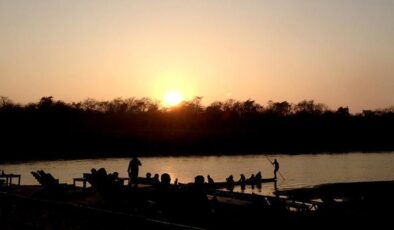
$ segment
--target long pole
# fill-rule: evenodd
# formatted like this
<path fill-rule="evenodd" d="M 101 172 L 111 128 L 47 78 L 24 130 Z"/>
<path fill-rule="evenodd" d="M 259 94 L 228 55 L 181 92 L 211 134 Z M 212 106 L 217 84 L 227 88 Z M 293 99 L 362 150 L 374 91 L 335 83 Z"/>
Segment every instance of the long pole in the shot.
<path fill-rule="evenodd" d="M 271 164 L 272 166 L 273 164 L 273 163 L 266 154 L 265 156 L 267 159 Z M 282 178 L 284 181 L 285 179 L 283 175 L 282 175 L 280 171 L 277 171 Z"/>

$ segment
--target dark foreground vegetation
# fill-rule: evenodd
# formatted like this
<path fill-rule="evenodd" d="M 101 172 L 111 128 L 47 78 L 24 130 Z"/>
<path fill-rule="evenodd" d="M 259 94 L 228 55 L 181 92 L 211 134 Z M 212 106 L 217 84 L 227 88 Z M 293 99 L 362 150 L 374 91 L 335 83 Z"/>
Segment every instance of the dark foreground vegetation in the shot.
<path fill-rule="evenodd" d="M 39 102 L 22 105 L 16 104 L 5 97 L 0 97 L 0 128 L 1 152 L 0 161 L 96 157 L 119 156 L 128 156 L 134 153 L 145 156 L 161 154 L 165 155 L 208 154 L 224 154 L 273 152 L 278 153 L 372 151 L 381 151 L 394 150 L 394 145 L 392 133 L 394 129 L 394 108 L 373 111 L 368 110 L 355 114 L 349 113 L 348 107 L 341 107 L 332 111 L 325 105 L 311 101 L 304 101 L 294 104 L 287 102 L 270 102 L 264 106 L 257 104 L 254 100 L 240 101 L 229 100 L 224 102 L 215 102 L 207 106 L 202 106 L 200 97 L 187 101 L 176 107 L 163 109 L 159 104 L 147 98 L 137 99 L 133 98 L 108 101 L 98 101 L 91 99 L 76 103 L 67 103 L 55 100 L 51 97 L 43 97 Z"/>

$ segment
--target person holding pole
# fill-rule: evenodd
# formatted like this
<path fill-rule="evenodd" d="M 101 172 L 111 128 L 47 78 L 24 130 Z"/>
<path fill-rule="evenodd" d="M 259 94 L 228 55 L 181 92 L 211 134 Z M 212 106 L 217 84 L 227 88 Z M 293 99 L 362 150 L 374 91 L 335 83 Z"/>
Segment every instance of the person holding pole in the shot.
<path fill-rule="evenodd" d="M 278 163 L 277 159 L 274 159 L 273 163 L 272 163 L 274 167 L 274 176 L 275 180 L 277 177 L 277 173 L 279 169 L 279 161 Z"/>

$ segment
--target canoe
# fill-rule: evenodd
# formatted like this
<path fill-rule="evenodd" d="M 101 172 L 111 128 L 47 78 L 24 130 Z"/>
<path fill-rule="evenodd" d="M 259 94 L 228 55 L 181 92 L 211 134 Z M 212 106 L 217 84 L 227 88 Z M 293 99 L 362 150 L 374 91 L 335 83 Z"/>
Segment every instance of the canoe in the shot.
<path fill-rule="evenodd" d="M 215 183 L 211 184 L 206 183 L 203 185 L 209 188 L 216 188 L 214 189 L 226 188 L 227 186 L 227 182 L 213 182 Z M 161 182 L 155 182 L 154 180 L 140 177 L 138 179 L 138 183 L 143 184 L 152 185 L 156 185 L 160 183 Z M 277 179 L 275 178 L 263 178 L 257 181 L 256 179 L 254 185 L 260 184 L 263 183 L 269 183 L 276 182 Z M 234 186 L 241 186 L 241 182 L 239 181 L 235 181 L 234 184 Z M 192 185 L 195 183 L 191 183 L 183 184 L 179 183 L 179 185 L 185 186 Z M 245 185 L 250 185 L 252 184 L 248 178 L 245 183 Z"/>
<path fill-rule="evenodd" d="M 254 184 L 254 185 L 264 183 L 269 183 L 276 182 L 277 179 L 275 178 L 263 178 L 258 181 L 256 180 Z M 227 182 L 216 182 L 213 184 L 208 186 L 210 186 L 214 188 L 223 188 L 227 187 Z M 235 181 L 234 184 L 234 186 L 240 186 L 241 184 L 241 182 L 239 181 Z M 248 180 L 246 180 L 245 183 L 245 185 L 251 185 L 252 183 Z"/>

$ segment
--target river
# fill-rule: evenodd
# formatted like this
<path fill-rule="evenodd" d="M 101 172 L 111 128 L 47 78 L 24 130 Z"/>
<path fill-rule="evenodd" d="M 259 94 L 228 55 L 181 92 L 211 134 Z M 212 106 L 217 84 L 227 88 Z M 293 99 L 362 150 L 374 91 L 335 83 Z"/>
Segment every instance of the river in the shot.
<path fill-rule="evenodd" d="M 273 155 L 252 155 L 216 156 L 158 157 L 140 157 L 142 164 L 139 175 L 144 175 L 148 172 L 154 173 L 169 173 L 173 181 L 177 178 L 180 183 L 192 182 L 196 175 L 209 175 L 216 181 L 224 181 L 231 173 L 237 181 L 241 173 L 247 177 L 261 171 L 264 179 L 273 177 L 273 168 L 270 162 L 277 158 L 280 164 L 277 186 L 278 189 L 295 188 L 326 183 L 368 181 L 394 180 L 394 151 L 384 153 L 361 153 L 327 154 Z M 117 171 L 121 177 L 126 177 L 129 158 L 104 158 L 100 159 L 64 160 L 30 162 L 6 164 L 0 164 L 0 169 L 7 173 L 22 174 L 22 185 L 38 184 L 29 172 L 36 170 L 42 170 L 49 172 L 63 183 L 72 183 L 72 178 L 81 177 L 83 173 L 89 172 L 91 168 L 106 168 L 108 172 Z M 252 189 L 249 185 L 244 192 L 269 195 L 274 191 L 274 183 L 266 183 L 260 188 Z M 234 191 L 240 191 L 240 187 L 236 187 Z"/>

